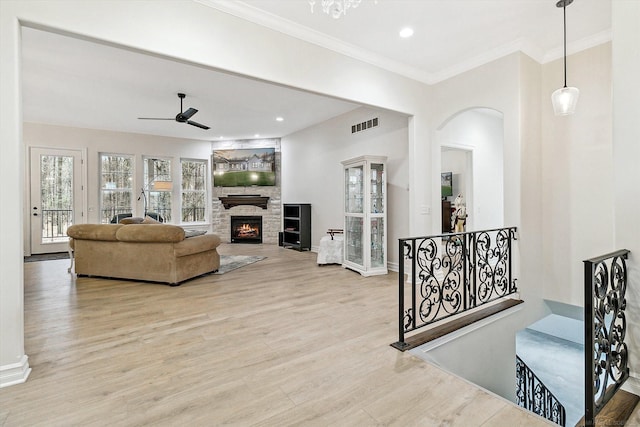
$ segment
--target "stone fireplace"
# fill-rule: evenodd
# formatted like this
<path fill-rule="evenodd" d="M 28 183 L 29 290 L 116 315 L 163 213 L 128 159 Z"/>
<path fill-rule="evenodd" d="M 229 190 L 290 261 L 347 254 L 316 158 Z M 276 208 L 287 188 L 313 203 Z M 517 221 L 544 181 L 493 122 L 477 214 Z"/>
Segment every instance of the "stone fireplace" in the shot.
<path fill-rule="evenodd" d="M 270 147 L 276 147 L 275 158 L 276 186 L 221 187 L 213 186 L 212 213 L 212 229 L 214 233 L 219 235 L 223 242 L 236 242 L 232 234 L 232 217 L 258 217 L 261 221 L 261 243 L 277 245 L 279 233 L 282 229 L 281 218 L 281 194 L 280 173 L 281 169 L 280 138 L 272 139 L 221 141 L 212 141 L 212 151 L 228 149 L 244 149 Z"/>
<path fill-rule="evenodd" d="M 262 243 L 262 216 L 231 216 L 230 227 L 230 239 L 232 243 Z"/>

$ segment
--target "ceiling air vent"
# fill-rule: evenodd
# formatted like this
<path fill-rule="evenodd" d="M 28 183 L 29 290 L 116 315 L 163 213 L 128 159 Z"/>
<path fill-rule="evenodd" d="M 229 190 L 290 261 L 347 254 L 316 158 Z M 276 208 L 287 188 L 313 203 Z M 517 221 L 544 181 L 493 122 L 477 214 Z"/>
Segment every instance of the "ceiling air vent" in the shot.
<path fill-rule="evenodd" d="M 374 118 L 360 123 L 352 125 L 351 130 L 352 134 L 358 132 L 374 127 L 377 127 L 379 123 L 379 119 L 378 118 Z"/>

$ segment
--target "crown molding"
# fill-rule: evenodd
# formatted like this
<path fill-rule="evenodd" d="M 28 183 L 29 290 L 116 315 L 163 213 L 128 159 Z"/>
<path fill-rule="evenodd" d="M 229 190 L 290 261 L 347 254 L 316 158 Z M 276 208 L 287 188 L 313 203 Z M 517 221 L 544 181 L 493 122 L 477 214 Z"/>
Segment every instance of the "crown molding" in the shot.
<path fill-rule="evenodd" d="M 193 0 L 196 2 L 223 12 L 299 39 L 367 63 L 421 82 L 431 84 L 432 80 L 430 74 L 422 70 L 371 52 L 361 48 L 294 22 L 254 7 L 242 2 L 227 0 Z"/>
<path fill-rule="evenodd" d="M 448 79 L 516 52 L 522 52 L 542 64 L 555 60 L 563 56 L 563 50 L 562 46 L 547 52 L 543 52 L 533 43 L 524 39 L 519 39 L 487 51 L 435 73 L 430 73 L 418 68 L 391 59 L 345 42 L 341 40 L 257 8 L 241 1 L 225 0 L 193 0 L 193 1 L 279 32 L 319 46 L 335 52 L 420 82 L 432 85 Z M 572 54 L 611 41 L 611 30 L 607 30 L 571 43 L 567 45 L 567 53 Z"/>
<path fill-rule="evenodd" d="M 432 84 L 438 83 L 496 60 L 516 52 L 522 52 L 536 60 L 542 57 L 542 53 L 530 43 L 529 44 L 522 38 L 490 50 L 489 50 L 457 64 L 432 75 Z"/>
<path fill-rule="evenodd" d="M 612 41 L 612 31 L 609 29 L 567 44 L 567 55 L 571 55 L 590 48 Z M 564 54 L 562 45 L 549 51 L 537 62 L 544 64 L 562 58 Z"/>

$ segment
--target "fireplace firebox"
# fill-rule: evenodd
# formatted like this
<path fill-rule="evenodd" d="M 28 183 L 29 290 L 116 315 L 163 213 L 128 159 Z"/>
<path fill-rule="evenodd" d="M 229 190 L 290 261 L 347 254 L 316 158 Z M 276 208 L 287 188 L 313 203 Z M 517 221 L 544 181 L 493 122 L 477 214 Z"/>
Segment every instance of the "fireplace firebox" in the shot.
<path fill-rule="evenodd" d="M 231 243 L 262 243 L 262 216 L 231 216 Z"/>

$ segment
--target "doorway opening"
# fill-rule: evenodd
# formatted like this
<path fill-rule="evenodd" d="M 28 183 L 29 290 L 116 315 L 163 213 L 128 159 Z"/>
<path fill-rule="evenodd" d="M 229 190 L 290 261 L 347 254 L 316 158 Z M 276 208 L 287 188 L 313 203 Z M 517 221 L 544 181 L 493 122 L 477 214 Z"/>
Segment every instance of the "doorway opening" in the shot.
<path fill-rule="evenodd" d="M 451 173 L 451 191 L 446 198 L 441 194 L 442 204 L 442 224 L 444 229 L 449 221 L 454 232 L 455 223 L 456 197 L 464 209 L 464 231 L 471 231 L 504 227 L 504 125 L 502 112 L 487 108 L 472 108 L 455 114 L 445 121 L 437 131 L 440 149 L 440 173 Z M 446 217 L 450 210 L 452 216 L 448 222 Z"/>

